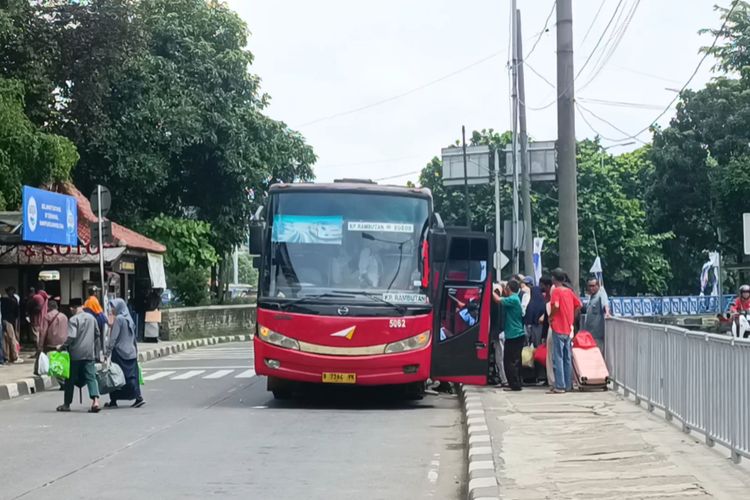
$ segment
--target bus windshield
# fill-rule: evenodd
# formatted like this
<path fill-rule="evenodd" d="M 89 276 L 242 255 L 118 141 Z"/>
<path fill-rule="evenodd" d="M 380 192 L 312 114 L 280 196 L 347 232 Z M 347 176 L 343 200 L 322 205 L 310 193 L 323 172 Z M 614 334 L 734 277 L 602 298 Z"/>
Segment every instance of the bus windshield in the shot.
<path fill-rule="evenodd" d="M 411 304 L 425 304 L 428 298 L 420 292 L 420 243 L 426 230 L 429 216 L 429 200 L 425 198 L 381 194 L 326 192 L 292 192 L 274 194 L 270 206 L 270 247 L 265 264 L 267 271 L 261 284 L 260 297 L 279 299 L 308 297 L 334 293 L 368 294 L 392 303 Z"/>

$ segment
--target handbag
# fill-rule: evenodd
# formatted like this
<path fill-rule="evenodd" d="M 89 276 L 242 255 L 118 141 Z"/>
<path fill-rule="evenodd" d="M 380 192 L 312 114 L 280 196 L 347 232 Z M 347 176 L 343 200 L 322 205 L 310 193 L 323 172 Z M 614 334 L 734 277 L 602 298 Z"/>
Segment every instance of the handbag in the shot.
<path fill-rule="evenodd" d="M 530 346 L 526 346 L 522 348 L 521 357 L 523 367 L 534 368 L 534 355 L 535 351 L 534 347 Z"/>
<path fill-rule="evenodd" d="M 125 386 L 126 382 L 124 374 L 121 368 L 118 364 L 108 361 L 104 367 L 99 371 L 97 373 L 97 380 L 100 394 L 108 394 L 117 390 Z"/>
<path fill-rule="evenodd" d="M 49 362 L 48 373 L 49 376 L 62 379 L 69 379 L 70 375 L 70 356 L 68 352 L 62 351 L 51 351 L 47 357 Z"/>
<path fill-rule="evenodd" d="M 50 365 L 49 358 L 44 352 L 40 352 L 38 358 L 37 358 L 35 374 L 40 376 L 48 374 Z"/>

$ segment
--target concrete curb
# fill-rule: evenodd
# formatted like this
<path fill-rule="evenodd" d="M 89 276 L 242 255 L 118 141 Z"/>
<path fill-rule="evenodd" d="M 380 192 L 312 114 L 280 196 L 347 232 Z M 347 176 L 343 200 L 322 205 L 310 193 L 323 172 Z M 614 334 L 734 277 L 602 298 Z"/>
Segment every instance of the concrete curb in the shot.
<path fill-rule="evenodd" d="M 168 356 L 191 348 L 217 344 L 221 343 L 252 340 L 252 335 L 232 335 L 182 341 L 176 344 L 161 347 L 137 354 L 139 363 L 156 359 L 162 357 Z M 56 382 L 47 375 L 27 377 L 12 383 L 0 384 L 0 401 L 7 400 L 22 396 L 29 395 L 49 390 L 57 386 Z"/>
<path fill-rule="evenodd" d="M 468 463 L 468 481 L 467 500 L 496 500 L 500 498 L 496 474 L 495 455 L 486 420 L 485 412 L 477 388 L 462 385 L 460 390 L 462 409 L 465 423 Z"/>

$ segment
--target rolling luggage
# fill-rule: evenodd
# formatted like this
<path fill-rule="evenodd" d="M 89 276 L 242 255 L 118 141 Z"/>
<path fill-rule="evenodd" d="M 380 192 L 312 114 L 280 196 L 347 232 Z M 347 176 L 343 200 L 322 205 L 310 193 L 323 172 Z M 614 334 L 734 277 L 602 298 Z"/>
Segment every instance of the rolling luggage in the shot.
<path fill-rule="evenodd" d="M 589 332 L 581 331 L 576 337 L 577 342 L 574 341 L 572 349 L 572 359 L 574 376 L 576 384 L 581 391 L 592 390 L 607 390 L 607 383 L 609 375 L 603 356 L 593 340 Z M 583 338 L 578 339 L 579 335 Z"/>

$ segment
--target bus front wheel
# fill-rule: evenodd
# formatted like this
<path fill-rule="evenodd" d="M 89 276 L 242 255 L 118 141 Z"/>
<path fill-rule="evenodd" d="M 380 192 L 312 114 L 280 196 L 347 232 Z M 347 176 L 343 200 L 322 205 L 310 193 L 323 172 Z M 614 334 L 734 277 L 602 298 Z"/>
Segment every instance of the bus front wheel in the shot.
<path fill-rule="evenodd" d="M 267 390 L 273 393 L 274 399 L 279 400 L 287 400 L 292 398 L 294 389 L 294 385 L 292 382 L 274 377 L 268 377 L 267 382 Z"/>

